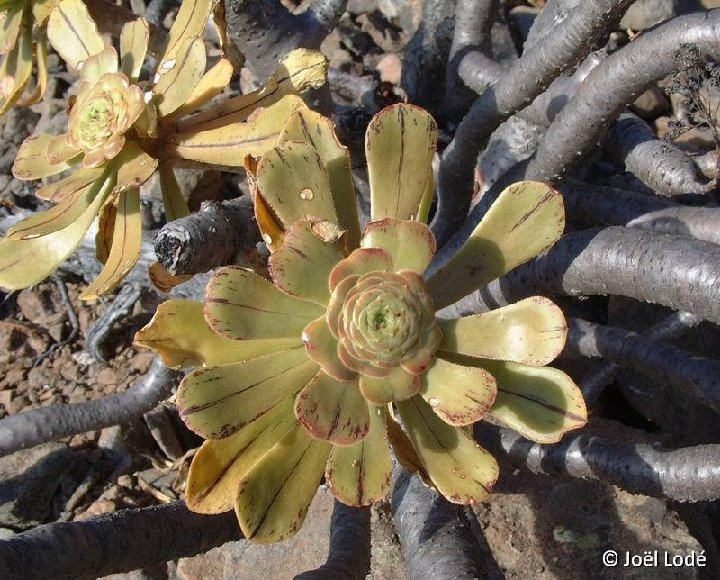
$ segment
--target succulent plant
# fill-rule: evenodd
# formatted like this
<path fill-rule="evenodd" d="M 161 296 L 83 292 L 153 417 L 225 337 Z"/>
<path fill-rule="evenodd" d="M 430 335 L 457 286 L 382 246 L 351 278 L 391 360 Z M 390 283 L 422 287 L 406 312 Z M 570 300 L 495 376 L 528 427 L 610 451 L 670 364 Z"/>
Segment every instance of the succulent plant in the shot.
<path fill-rule="evenodd" d="M 275 74 L 260 90 L 223 101 L 198 113 L 198 109 L 220 94 L 229 82 L 234 68 L 225 57 L 208 69 L 202 36 L 214 4 L 211 0 L 194 0 L 182 3 L 151 78 L 140 79 L 151 33 L 148 23 L 140 17 L 122 26 L 118 51 L 106 45 L 84 3 L 79 0 L 61 0 L 47 17 L 47 35 L 55 48 L 71 69 L 79 71 L 81 82 L 77 94 L 69 98 L 68 131 L 61 135 L 35 134 L 21 145 L 12 172 L 18 179 L 37 179 L 68 173 L 64 178 L 42 186 L 37 192 L 38 198 L 57 203 L 51 209 L 35 214 L 14 225 L 0 244 L 0 286 L 13 289 L 31 286 L 51 274 L 79 245 L 96 216 L 100 216 L 96 241 L 97 255 L 105 267 L 80 297 L 91 300 L 114 289 L 138 261 L 141 245 L 140 186 L 158 172 L 168 221 L 189 214 L 172 169 L 179 162 L 204 167 L 242 167 L 247 155 L 258 156 L 278 143 L 278 134 L 294 110 L 306 107 L 296 95 L 325 82 L 327 61 L 319 52 L 294 50 L 281 61 Z"/>
<path fill-rule="evenodd" d="M 509 426 L 536 442 L 553 442 L 586 422 L 586 409 L 579 389 L 565 373 L 545 366 L 562 350 L 567 333 L 563 312 L 547 298 L 534 297 L 492 312 L 450 320 L 435 318 L 435 311 L 536 255 L 560 237 L 564 226 L 563 198 L 544 183 L 520 182 L 505 190 L 455 258 L 426 281 L 421 277 L 435 253 L 435 240 L 425 223 L 433 187 L 431 164 L 438 133 L 433 119 L 417 106 L 395 105 L 376 114 L 367 131 L 366 148 L 372 205 L 371 220 L 361 232 L 357 217 L 347 152 L 338 142 L 329 121 L 305 109 L 292 114 L 277 145 L 251 165 L 258 223 L 272 251 L 269 262 L 271 281 L 240 267 L 219 269 L 207 285 L 205 305 L 175 299 L 161 305 L 151 323 L 136 336 L 136 343 L 156 349 L 168 365 L 201 364 L 182 381 L 176 400 L 189 427 L 207 439 L 194 457 L 187 484 L 187 504 L 195 511 L 211 513 L 235 509 L 244 535 L 254 542 L 270 542 L 289 537 L 299 528 L 323 475 L 337 499 L 351 506 L 368 505 L 386 496 L 392 475 L 389 442 L 400 462 L 453 502 L 467 504 L 484 500 L 499 475 L 496 460 L 473 440 L 466 427 L 482 419 Z"/>
<path fill-rule="evenodd" d="M 0 54 L 3 58 L 0 68 L 0 114 L 4 114 L 8 109 L 17 103 L 28 104 L 37 103 L 44 94 L 48 81 L 47 42 L 46 25 L 52 10 L 60 0 L 0 0 Z M 22 98 L 31 82 L 33 75 L 33 64 L 37 69 L 37 78 L 32 92 L 23 100 Z"/>

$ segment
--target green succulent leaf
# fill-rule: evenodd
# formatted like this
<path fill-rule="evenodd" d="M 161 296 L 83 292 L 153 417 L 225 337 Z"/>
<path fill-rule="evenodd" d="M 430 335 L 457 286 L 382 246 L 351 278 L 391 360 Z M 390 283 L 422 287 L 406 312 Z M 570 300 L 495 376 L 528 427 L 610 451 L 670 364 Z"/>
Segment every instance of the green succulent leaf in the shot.
<path fill-rule="evenodd" d="M 23 240 L 14 240 L 7 238 L 0 240 L 0 287 L 15 289 L 25 288 L 40 282 L 53 273 L 58 267 L 79 245 L 97 214 L 103 202 L 113 185 L 112 179 L 108 179 L 92 202 L 77 219 L 64 228 L 36 238 Z"/>
<path fill-rule="evenodd" d="M 120 38 L 120 51 L 121 59 L 120 68 L 132 82 L 137 82 L 147 53 L 149 43 L 150 33 L 148 22 L 143 18 L 138 18 L 125 24 L 122 28 Z"/>
<path fill-rule="evenodd" d="M 324 309 L 312 303 L 295 298 L 283 293 L 270 282 L 251 271 L 235 267 L 227 267 L 219 270 L 210 280 L 206 289 L 205 306 L 206 319 L 213 330 L 229 338 L 240 339 L 284 338 L 299 336 L 307 324 L 324 313 Z"/>
<path fill-rule="evenodd" d="M 487 497 L 499 474 L 498 464 L 493 457 L 462 430 L 449 425 L 439 418 L 421 397 L 416 396 L 408 400 L 398 403 L 398 408 L 408 435 L 425 471 L 441 494 L 452 503 L 470 504 L 482 501 Z"/>
<path fill-rule="evenodd" d="M 340 143 L 331 120 L 309 109 L 299 109 L 288 121 L 279 139 L 280 144 L 290 141 L 298 141 L 310 144 L 318 153 L 327 171 L 330 187 L 334 201 L 335 209 L 340 227 L 347 231 L 347 248 L 355 248 L 359 245 L 360 231 L 354 188 L 352 180 L 350 155 L 348 149 Z"/>
<path fill-rule="evenodd" d="M 173 61 L 164 61 L 164 65 L 167 69 L 153 87 L 153 91 L 159 116 L 163 117 L 169 115 L 178 109 L 190 96 L 204 75 L 206 66 L 206 52 L 202 38 L 188 38 L 180 45 L 177 59 Z"/>
<path fill-rule="evenodd" d="M 312 437 L 328 441 L 339 446 L 352 445 L 365 438 L 370 428 L 370 416 L 367 403 L 357 388 L 357 381 L 339 381 L 320 371 L 297 397 L 295 405 L 295 415 L 300 423 L 305 427 Z"/>
<path fill-rule="evenodd" d="M 545 183 L 529 181 L 514 183 L 503 191 L 468 239 L 453 258 L 426 282 L 438 310 L 453 303 L 473 291 L 485 285 L 535 256 L 552 245 L 563 233 L 565 221 L 562 195 Z"/>
<path fill-rule="evenodd" d="M 331 272 L 329 278 L 329 282 L 330 290 L 333 291 L 344 279 L 369 273 L 375 271 L 391 271 L 393 268 L 392 260 L 389 253 L 382 249 L 378 248 L 360 248 L 355 250 L 345 259 L 336 265 Z"/>
<path fill-rule="evenodd" d="M 36 191 L 36 196 L 42 199 L 56 203 L 59 203 L 69 198 L 75 197 L 91 186 L 92 184 L 100 179 L 105 171 L 105 167 L 98 167 L 96 168 L 80 168 L 67 177 L 63 179 L 45 185 Z"/>
<path fill-rule="evenodd" d="M 285 234 L 282 246 L 270 256 L 269 267 L 271 275 L 276 285 L 286 293 L 323 306 L 327 305 L 330 298 L 328 279 L 331 271 L 344 257 L 344 232 L 331 222 L 315 220 L 301 220 L 292 224 Z"/>
<path fill-rule="evenodd" d="M 469 425 L 483 418 L 491 408 L 497 393 L 496 382 L 492 375 L 482 368 L 459 365 L 436 357 L 433 365 L 429 369 L 421 378 L 422 386 L 420 393 L 437 415 L 450 425 L 459 426 Z"/>
<path fill-rule="evenodd" d="M 171 70 L 182 53 L 184 42 L 188 39 L 201 38 L 212 11 L 215 0 L 185 0 L 180 3 L 180 7 L 168 35 L 166 47 L 158 67 L 158 74 L 162 75 Z"/>
<path fill-rule="evenodd" d="M 426 111 L 413 105 L 399 104 L 385 108 L 373 118 L 367 130 L 365 146 L 371 195 L 371 220 L 378 220 L 388 217 L 403 220 L 417 220 L 424 195 L 433 157 L 436 149 L 438 132 L 436 123 Z"/>
<path fill-rule="evenodd" d="M 23 142 L 16 156 L 12 172 L 14 177 L 23 180 L 31 180 L 56 175 L 70 168 L 79 161 L 77 156 L 71 159 L 55 162 L 48 157 L 48 148 L 50 144 L 56 137 L 45 133 L 40 133 L 29 137 Z"/>
<path fill-rule="evenodd" d="M 561 309 L 547 298 L 537 296 L 488 312 L 452 320 L 439 320 L 443 334 L 443 340 L 439 349 L 473 357 L 510 361 L 535 366 L 543 366 L 553 361 L 563 349 L 567 333 L 567 328 L 564 315 Z"/>
<path fill-rule="evenodd" d="M 342 362 L 338 355 L 338 344 L 337 340 L 330 331 L 325 315 L 307 324 L 302 334 L 302 339 L 309 357 L 318 364 L 325 373 L 338 380 L 343 381 L 349 381 L 357 377 L 357 373 L 348 369 Z"/>
<path fill-rule="evenodd" d="M 302 348 L 297 347 L 264 356 L 216 367 L 195 370 L 185 377 L 178 390 L 177 399 L 182 416 L 191 429 L 206 438 L 223 438 L 233 434 L 272 409 L 287 397 L 299 392 L 317 373 L 318 367 L 312 361 L 308 361 Z"/>
<path fill-rule="evenodd" d="M 48 37 L 53 47 L 68 64 L 72 68 L 78 70 L 82 62 L 104 50 L 105 44 L 99 32 L 84 3 L 80 0 L 62 0 L 51 13 L 48 21 L 47 30 Z"/>
<path fill-rule="evenodd" d="M 193 459 L 189 472 L 186 487 L 186 501 L 191 510 L 202 513 L 221 513 L 233 509 L 239 481 L 247 474 L 249 470 L 297 425 L 292 411 L 293 397 L 287 397 L 274 408 L 229 437 L 222 439 L 211 439 L 204 442 Z"/>
<path fill-rule="evenodd" d="M 391 257 L 394 272 L 405 269 L 409 269 L 421 273 L 427 268 L 436 250 L 435 238 L 430 230 L 424 223 L 390 218 L 368 223 L 363 233 L 361 244 L 362 248 L 380 248 L 386 251 Z"/>
<path fill-rule="evenodd" d="M 211 331 L 205 320 L 202 303 L 184 299 L 170 299 L 160 304 L 150 322 L 135 335 L 135 344 L 152 349 L 158 353 L 167 367 L 178 367 L 192 365 L 218 366 L 240 361 L 245 361 L 277 352 L 292 349 L 301 345 L 299 338 L 255 340 L 231 340 Z"/>
<path fill-rule="evenodd" d="M 239 484 L 235 507 L 242 532 L 249 541 L 257 543 L 275 542 L 291 537 L 299 530 L 322 478 L 331 448 L 331 444 L 311 438 L 299 424 L 291 431 L 249 471 Z"/>
<path fill-rule="evenodd" d="M 115 160 L 115 162 L 118 167 L 117 182 L 113 193 L 119 193 L 128 189 L 135 188 L 143 184 L 154 174 L 158 164 L 158 160 L 152 157 L 143 151 L 137 143 L 131 141 L 126 143 L 123 149 Z"/>
<path fill-rule="evenodd" d="M 223 91 L 229 84 L 235 69 L 227 58 L 222 58 L 205 73 L 200 81 L 194 86 L 191 94 L 179 108 L 174 113 L 175 116 L 181 116 L 193 112 L 208 102 Z M 185 125 L 181 122 L 177 122 L 178 130 L 185 130 Z"/>
<path fill-rule="evenodd" d="M 168 164 L 162 163 L 159 167 L 159 172 L 160 183 L 163 199 L 163 205 L 165 210 L 166 218 L 168 222 L 184 217 L 190 214 L 189 208 L 177 181 L 172 167 Z"/>
<path fill-rule="evenodd" d="M 347 447 L 333 447 L 327 463 L 326 476 L 330 489 L 335 497 L 347 505 L 356 507 L 370 505 L 384 498 L 388 493 L 392 477 L 392 464 L 388 447 L 386 421 L 387 413 L 386 408 L 373 406 L 369 408 L 370 424 L 370 431 L 363 440 Z"/>
<path fill-rule="evenodd" d="M 119 193 L 115 205 L 114 228 L 111 247 L 105 264 L 100 274 L 80 295 L 80 300 L 92 300 L 113 290 L 125 277 L 139 259 L 142 241 L 142 217 L 140 211 L 140 193 L 138 188 L 130 188 Z"/>
<path fill-rule="evenodd" d="M 0 54 L 6 54 L 16 45 L 20 32 L 24 14 L 24 2 L 12 2 L 4 6 L 0 5 L 0 8 L 3 12 L 3 17 L 0 21 Z"/>
<path fill-rule="evenodd" d="M 420 381 L 418 377 L 407 372 L 399 366 L 390 372 L 387 376 L 381 377 L 374 377 L 366 375 L 361 375 L 360 380 L 360 390 L 367 401 L 375 405 L 380 405 L 404 400 L 413 396 L 419 392 L 421 387 Z"/>
<path fill-rule="evenodd" d="M 4 88 L 0 102 L 0 114 L 3 114 L 20 99 L 30 79 L 32 72 L 32 34 L 30 25 L 21 10 L 21 26 L 18 30 L 20 35 L 11 50 L 6 54 L 0 67 L 0 76 L 5 84 L 11 79 L 12 85 Z"/>

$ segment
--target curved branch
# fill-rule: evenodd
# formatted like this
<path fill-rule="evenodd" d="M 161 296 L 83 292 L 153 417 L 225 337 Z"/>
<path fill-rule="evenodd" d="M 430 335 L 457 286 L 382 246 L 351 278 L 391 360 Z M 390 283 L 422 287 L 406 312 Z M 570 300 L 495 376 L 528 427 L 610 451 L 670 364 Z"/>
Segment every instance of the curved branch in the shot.
<path fill-rule="evenodd" d="M 295 576 L 295 580 L 364 580 L 370 571 L 371 553 L 370 514 L 370 507 L 357 508 L 348 506 L 336 500 L 334 506 L 330 526 L 330 544 L 327 562 L 319 568 Z"/>
<path fill-rule="evenodd" d="M 6 455 L 18 450 L 61 438 L 122 423 L 142 415 L 170 396 L 172 390 L 182 377 L 182 373 L 165 367 L 158 358 L 155 358 L 147 375 L 126 391 L 87 402 L 64 405 L 55 405 L 11 415 L 0 421 L 0 456 Z"/>
<path fill-rule="evenodd" d="M 516 465 L 537 474 L 554 475 L 567 475 L 577 478 L 598 480 L 616 485 L 630 492 L 686 502 L 720 499 L 720 445 L 701 445 L 673 450 L 660 449 L 646 444 L 614 441 L 603 437 L 586 434 L 566 435 L 561 443 L 550 445 L 540 445 L 527 440 L 507 429 L 494 427 L 481 423 L 476 426 L 476 436 L 481 443 L 497 455 L 505 455 Z"/>
<path fill-rule="evenodd" d="M 173 275 L 202 273 L 218 267 L 232 263 L 240 252 L 248 253 L 256 251 L 256 243 L 260 241 L 260 234 L 255 222 L 253 202 L 247 195 L 236 199 L 220 203 L 212 202 L 203 202 L 199 211 L 188 216 L 168 223 L 160 230 L 155 241 L 155 250 L 159 263 Z"/>
<path fill-rule="evenodd" d="M 528 104 L 549 85 L 551 81 L 566 69 L 578 62 L 588 54 L 597 40 L 606 33 L 611 23 L 619 17 L 632 0 L 587 0 L 571 12 L 567 19 L 556 27 L 553 34 L 546 35 L 533 50 L 525 52 L 500 79 L 477 99 L 458 127 L 453 140 L 443 154 L 438 177 L 438 210 L 433 227 L 439 246 L 443 245 L 461 225 L 469 208 L 475 162 L 480 151 L 484 148 L 491 133 L 504 120 Z"/>
<path fill-rule="evenodd" d="M 524 48 L 524 51 L 528 51 L 548 34 L 555 31 L 555 28 L 566 19 L 572 10 L 581 3 L 581 0 L 547 0 L 540 13 L 535 19 L 528 33 Z"/>
<path fill-rule="evenodd" d="M 225 0 L 228 33 L 232 40 L 247 59 L 247 65 L 259 79 L 265 79 L 272 75 L 280 58 L 292 50 L 300 47 L 317 49 L 326 36 L 335 26 L 347 7 L 348 0 L 314 0 L 310 8 L 302 14 L 293 14 L 278 0 Z"/>
<path fill-rule="evenodd" d="M 588 216 L 596 223 L 607 225 L 621 225 L 663 233 L 683 236 L 720 244 L 720 208 L 710 207 L 696 207 L 680 205 L 668 199 L 582 182 L 565 177 L 556 188 L 563 194 L 568 214 L 574 217 Z"/>
<path fill-rule="evenodd" d="M 714 244 L 676 236 L 620 227 L 611 227 L 600 230 L 586 230 L 565 235 L 549 250 L 482 289 L 471 294 L 440 312 L 442 316 L 454 317 L 466 312 L 479 312 L 505 305 L 535 294 L 560 295 L 619 295 L 664 305 L 677 310 L 687 311 L 712 322 L 720 323 L 720 247 Z"/>
<path fill-rule="evenodd" d="M 681 336 L 701 322 L 698 318 L 688 312 L 675 312 L 649 328 L 645 334 L 648 341 L 669 341 Z M 612 382 L 620 367 L 618 363 L 604 361 L 584 376 L 579 383 L 584 398 L 587 404 L 591 405 L 595 402 L 606 387 Z"/>
<path fill-rule="evenodd" d="M 621 113 L 617 121 L 610 129 L 603 140 L 602 145 L 614 159 L 659 195 L 670 196 L 704 194 L 712 190 L 716 185 L 715 181 L 710 181 L 704 178 L 691 158 L 674 144 L 658 138 L 652 128 L 642 119 L 633 113 L 628 111 Z"/>
<path fill-rule="evenodd" d="M 636 333 L 618 327 L 604 326 L 581 320 L 570 318 L 568 322 L 569 332 L 565 351 L 578 354 L 584 357 L 601 358 L 617 363 L 621 366 L 631 368 L 674 387 L 683 393 L 715 411 L 720 413 L 720 361 L 694 355 L 682 349 L 664 342 L 654 340 Z"/>
<path fill-rule="evenodd" d="M 131 571 L 139 568 L 201 553 L 230 541 L 243 539 L 234 512 L 215 515 L 206 515 L 190 512 L 182 501 L 160 506 L 140 509 L 130 509 L 98 516 L 89 520 L 48 524 L 0 541 L 0 578 L 21 578 L 25 580 L 97 578 L 111 574 Z"/>
<path fill-rule="evenodd" d="M 392 504 L 395 527 L 404 551 L 406 571 L 409 579 L 430 578 L 453 578 L 464 579 L 485 577 L 482 554 L 463 512 L 462 506 L 450 503 L 437 493 L 422 483 L 417 476 L 412 476 L 404 470 L 398 470 L 392 494 Z"/>
<path fill-rule="evenodd" d="M 678 49 L 684 44 L 692 44 L 697 46 L 701 54 L 716 55 L 720 52 L 720 9 L 677 17 L 645 33 L 610 56 L 590 74 L 563 112 L 550 127 L 532 162 L 525 173 L 527 179 L 553 181 L 573 162 L 591 150 L 596 144 L 603 128 L 612 120 L 616 119 L 623 108 L 630 103 L 651 84 L 664 78 L 680 66 Z"/>

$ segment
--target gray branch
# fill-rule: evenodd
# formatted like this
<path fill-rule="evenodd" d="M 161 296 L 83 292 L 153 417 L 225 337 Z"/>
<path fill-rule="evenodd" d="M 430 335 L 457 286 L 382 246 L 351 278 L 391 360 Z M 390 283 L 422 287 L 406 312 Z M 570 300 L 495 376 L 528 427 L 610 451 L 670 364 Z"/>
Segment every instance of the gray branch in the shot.
<path fill-rule="evenodd" d="M 247 59 L 247 65 L 259 79 L 265 79 L 272 75 L 280 58 L 297 47 L 317 49 L 330 31 L 334 28 L 347 7 L 348 0 L 314 0 L 309 9 L 301 14 L 293 14 L 278 0 L 225 0 L 226 14 L 229 36 Z"/>
<path fill-rule="evenodd" d="M 602 358 L 642 373 L 672 387 L 715 411 L 720 413 L 720 361 L 698 356 L 665 342 L 657 341 L 622 328 L 600 325 L 577 319 L 569 318 L 568 323 L 569 331 L 566 352 L 578 354 L 584 357 Z"/>
<path fill-rule="evenodd" d="M 606 34 L 611 24 L 617 20 L 632 0 L 588 0 L 577 7 L 553 32 L 542 39 L 533 50 L 525 52 L 501 78 L 478 98 L 458 127 L 453 140 L 443 154 L 438 177 L 438 210 L 433 227 L 439 246 L 443 245 L 461 225 L 465 218 L 469 207 L 473 180 L 473 172 L 478 155 L 484 148 L 491 134 L 501 122 L 531 102 L 535 97 L 546 89 L 555 77 L 584 58 L 602 36 Z"/>
<path fill-rule="evenodd" d="M 535 294 L 558 295 L 621 295 L 643 301 L 662 304 L 676 310 L 688 311 L 704 319 L 720 324 L 720 247 L 714 244 L 677 236 L 621 227 L 611 227 L 601 230 L 586 230 L 565 235 L 549 250 L 497 280 L 441 311 L 442 316 L 453 317 L 468 312 L 479 312 L 505 305 Z"/>
<path fill-rule="evenodd" d="M 366 507 L 357 508 L 348 506 L 336 500 L 334 506 L 330 526 L 330 544 L 327 562 L 319 568 L 297 575 L 294 580 L 364 580 L 370 571 L 371 549 L 370 508 Z"/>
<path fill-rule="evenodd" d="M 56 405 L 14 414 L 0 420 L 0 456 L 6 455 L 18 450 L 65 437 L 122 423 L 140 416 L 154 408 L 158 403 L 169 397 L 173 389 L 182 377 L 182 373 L 164 367 L 157 357 L 155 358 L 147 375 L 126 391 L 87 402 L 64 405 Z"/>
<path fill-rule="evenodd" d="M 528 33 L 524 48 L 524 52 L 530 50 L 541 40 L 550 33 L 555 33 L 555 28 L 566 19 L 572 10 L 581 3 L 581 0 L 548 0 L 543 7 L 540 13 L 535 19 Z"/>
<path fill-rule="evenodd" d="M 90 579 L 134 570 L 139 568 L 201 553 L 230 541 L 243 538 L 233 512 L 216 515 L 204 515 L 190 512 L 182 501 L 160 506 L 140 509 L 130 509 L 103 515 L 84 521 L 54 523 L 45 525 L 0 541 L 0 578 L 20 578 L 24 580 L 65 579 L 71 580 Z"/>
<path fill-rule="evenodd" d="M 478 423 L 476 427 L 476 436 L 481 443 L 497 456 L 506 455 L 513 464 L 537 474 L 552 475 L 565 475 L 577 478 L 598 480 L 616 485 L 632 493 L 664 498 L 685 502 L 720 499 L 720 445 L 701 445 L 673 450 L 660 449 L 647 444 L 614 441 L 606 438 L 584 433 L 566 435 L 561 443 L 550 445 L 542 445 L 526 440 L 516 433 L 507 429 L 493 427 L 485 423 Z"/>
<path fill-rule="evenodd" d="M 392 504 L 395 527 L 404 551 L 406 572 L 409 579 L 440 578 L 467 579 L 485 577 L 485 567 L 483 563 L 481 550 L 466 519 L 462 506 L 451 503 L 421 482 L 417 476 L 412 476 L 405 471 L 398 468 L 392 496 Z"/>
<path fill-rule="evenodd" d="M 613 188 L 584 183 L 573 179 L 565 178 L 556 186 L 563 194 L 567 213 L 574 218 L 589 219 L 595 224 L 612 225 L 624 225 L 630 227 L 683 236 L 720 244 L 720 208 L 710 207 L 696 207 L 680 205 L 671 200 Z"/>
<path fill-rule="evenodd" d="M 552 181 L 558 177 L 567 167 L 594 148 L 602 131 L 612 120 L 616 119 L 624 107 L 629 104 L 650 85 L 667 76 L 679 67 L 678 49 L 684 44 L 692 44 L 697 46 L 701 54 L 717 56 L 720 52 L 720 9 L 677 17 L 645 33 L 610 56 L 589 75 L 572 100 L 551 126 L 525 173 L 527 179 Z"/>
<path fill-rule="evenodd" d="M 246 195 L 236 199 L 220 203 L 214 202 L 204 202 L 199 211 L 186 217 L 169 222 L 160 230 L 155 241 L 155 250 L 159 263 L 173 274 L 194 274 L 203 272 L 232 263 L 240 252 L 254 252 L 260 237 L 259 231 L 255 222 L 252 200 Z"/>
<path fill-rule="evenodd" d="M 642 119 L 633 113 L 627 111 L 622 113 L 617 121 L 610 129 L 603 140 L 602 145 L 615 160 L 659 195 L 668 196 L 704 194 L 712 190 L 716 185 L 715 181 L 710 181 L 704 178 L 695 164 L 689 156 L 675 145 L 657 137 L 654 130 Z"/>

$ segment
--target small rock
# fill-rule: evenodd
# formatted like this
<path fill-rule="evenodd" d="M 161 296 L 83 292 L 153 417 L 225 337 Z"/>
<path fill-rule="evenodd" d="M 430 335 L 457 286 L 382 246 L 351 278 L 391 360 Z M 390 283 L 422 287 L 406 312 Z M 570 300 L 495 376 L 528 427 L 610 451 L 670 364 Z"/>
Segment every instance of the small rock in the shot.
<path fill-rule="evenodd" d="M 391 82 L 394 85 L 399 85 L 401 78 L 402 61 L 397 54 L 388 54 L 384 56 L 377 62 L 376 69 L 380 75 L 381 81 Z"/>
<path fill-rule="evenodd" d="M 652 85 L 636 99 L 632 106 L 635 113 L 646 120 L 652 120 L 670 111 L 670 101 L 663 91 L 656 85 Z"/>
<path fill-rule="evenodd" d="M 33 290 L 25 289 L 20 292 L 17 297 L 17 304 L 24 318 L 29 321 L 36 322 L 45 317 L 48 313 L 38 292 Z"/>
<path fill-rule="evenodd" d="M 695 0 L 636 0 L 627 10 L 620 23 L 621 29 L 629 29 L 637 31 L 645 30 L 674 16 L 698 9 L 698 2 Z"/>
<path fill-rule="evenodd" d="M 149 351 L 141 351 L 132 357 L 131 363 L 130 365 L 132 369 L 136 371 L 140 374 L 146 374 L 148 371 L 154 357 L 154 353 Z"/>
<path fill-rule="evenodd" d="M 103 387 L 111 386 L 115 387 L 118 383 L 118 378 L 114 370 L 110 368 L 104 368 L 96 375 L 95 380 L 98 386 Z"/>

